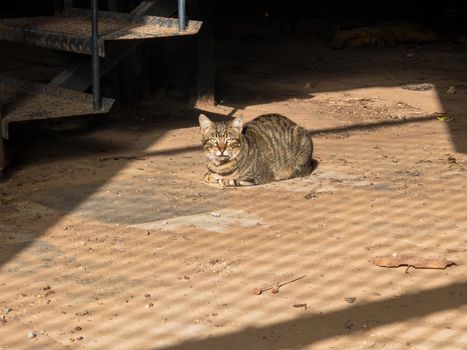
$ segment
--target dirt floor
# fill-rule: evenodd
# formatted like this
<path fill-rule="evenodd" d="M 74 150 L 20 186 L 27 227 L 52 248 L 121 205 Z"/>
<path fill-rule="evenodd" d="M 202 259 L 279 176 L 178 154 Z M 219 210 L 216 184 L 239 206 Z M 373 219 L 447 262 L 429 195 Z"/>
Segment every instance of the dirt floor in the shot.
<path fill-rule="evenodd" d="M 219 119 L 243 114 L 247 120 L 266 112 L 282 113 L 312 131 L 318 167 L 310 177 L 244 189 L 222 189 L 202 184 L 204 166 L 197 120 L 198 112 L 171 105 L 144 103 L 132 108 L 116 107 L 108 118 L 93 127 L 71 130 L 44 130 L 17 154 L 8 175 L 0 185 L 0 350 L 9 349 L 379 349 L 467 349 L 467 115 L 467 46 L 451 44 L 419 47 L 331 49 L 327 44 L 282 37 L 272 42 L 257 38 L 239 43 L 226 40 L 218 52 L 218 89 L 220 105 L 211 110 Z M 422 258 L 444 258 L 457 263 L 444 269 L 384 268 L 372 263 L 377 256 L 397 258 L 408 256 Z M 280 288 L 278 293 L 252 294 L 252 289 L 306 276 Z M 455 93 L 446 92 L 455 85 Z"/>

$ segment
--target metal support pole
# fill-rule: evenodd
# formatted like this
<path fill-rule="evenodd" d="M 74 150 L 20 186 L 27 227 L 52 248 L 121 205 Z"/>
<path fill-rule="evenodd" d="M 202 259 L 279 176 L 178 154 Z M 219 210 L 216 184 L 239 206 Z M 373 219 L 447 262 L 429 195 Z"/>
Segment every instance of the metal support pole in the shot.
<path fill-rule="evenodd" d="M 6 157 L 4 147 L 4 141 L 3 124 L 4 123 L 0 123 L 0 177 L 1 177 L 1 173 L 4 168 L 6 165 Z M 0 122 L 1 122 L 2 118 L 2 107 L 0 104 Z"/>
<path fill-rule="evenodd" d="M 186 27 L 185 18 L 185 11 L 186 7 L 185 4 L 185 0 L 178 0 L 178 19 L 179 31 L 185 31 Z"/>
<path fill-rule="evenodd" d="M 102 105 L 100 93 L 100 79 L 99 64 L 98 41 L 98 0 L 91 0 L 92 12 L 92 62 L 93 100 L 93 107 L 95 111 L 100 110 Z"/>

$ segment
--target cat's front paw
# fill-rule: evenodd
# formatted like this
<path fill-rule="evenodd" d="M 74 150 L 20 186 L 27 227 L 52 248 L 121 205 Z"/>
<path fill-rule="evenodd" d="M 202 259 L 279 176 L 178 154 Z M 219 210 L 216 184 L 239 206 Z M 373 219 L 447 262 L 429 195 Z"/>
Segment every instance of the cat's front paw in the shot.
<path fill-rule="evenodd" d="M 221 184 L 223 177 L 217 174 L 209 172 L 206 172 L 204 176 L 204 182 L 208 184 Z"/>

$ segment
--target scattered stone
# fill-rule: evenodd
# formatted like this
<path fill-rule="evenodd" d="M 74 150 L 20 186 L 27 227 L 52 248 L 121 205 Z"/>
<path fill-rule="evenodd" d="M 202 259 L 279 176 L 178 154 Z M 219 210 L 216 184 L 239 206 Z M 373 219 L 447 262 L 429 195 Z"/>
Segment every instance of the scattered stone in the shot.
<path fill-rule="evenodd" d="M 82 329 L 82 327 L 78 326 L 76 326 L 74 330 L 77 331 L 81 331 Z"/>
<path fill-rule="evenodd" d="M 46 291 L 50 290 L 52 288 L 48 285 L 44 287 L 43 290 Z"/>
<path fill-rule="evenodd" d="M 304 87 L 305 89 L 309 89 L 311 86 L 310 82 L 307 82 Z"/>
<path fill-rule="evenodd" d="M 353 323 L 350 319 L 348 320 L 344 323 L 344 325 L 347 331 L 351 331 L 351 330 L 354 325 Z"/>
<path fill-rule="evenodd" d="M 356 297 L 346 297 L 345 300 L 347 303 L 351 304 L 355 302 L 356 301 Z"/>
<path fill-rule="evenodd" d="M 90 311 L 86 310 L 84 311 L 78 312 L 74 315 L 79 316 L 91 315 L 92 313 Z"/>
<path fill-rule="evenodd" d="M 150 298 L 151 296 L 151 294 L 147 293 L 143 296 L 145 296 L 145 298 Z"/>
<path fill-rule="evenodd" d="M 12 310 L 13 312 L 13 309 L 9 307 L 7 307 L 3 309 L 3 312 L 5 315 L 11 312 Z"/>
<path fill-rule="evenodd" d="M 36 338 L 37 334 L 33 331 L 29 331 L 27 336 L 28 336 L 29 339 L 33 339 Z"/>
<path fill-rule="evenodd" d="M 410 54 L 409 52 L 406 56 L 406 58 L 412 58 L 416 56 L 416 54 L 412 52 Z"/>
<path fill-rule="evenodd" d="M 75 339 L 79 341 L 80 341 L 84 339 L 84 337 L 82 336 L 80 336 Z"/>
<path fill-rule="evenodd" d="M 293 307 L 296 308 L 302 308 L 307 309 L 307 307 L 308 307 L 306 303 L 302 303 L 300 304 L 294 304 Z"/>
<path fill-rule="evenodd" d="M 145 308 L 148 309 L 153 307 L 155 305 L 153 303 L 149 303 L 145 305 Z"/>
<path fill-rule="evenodd" d="M 450 86 L 446 92 L 449 94 L 455 94 L 457 90 L 456 91 L 456 87 L 452 85 L 453 86 Z"/>
<path fill-rule="evenodd" d="M 317 195 L 313 192 L 311 192 L 307 194 L 303 197 L 308 200 L 309 199 L 315 198 L 316 196 Z"/>
<path fill-rule="evenodd" d="M 375 347 L 376 343 L 375 341 L 370 339 L 371 340 L 364 340 L 362 343 L 361 347 L 364 348 L 371 348 Z"/>
<path fill-rule="evenodd" d="M 55 291 L 53 290 L 48 290 L 44 295 L 44 297 L 46 297 L 52 294 L 55 294 Z"/>
<path fill-rule="evenodd" d="M 219 217 L 222 215 L 220 213 L 214 212 L 210 214 L 214 217 Z"/>
<path fill-rule="evenodd" d="M 149 236 L 151 233 L 148 229 L 145 233 L 146 236 Z"/>

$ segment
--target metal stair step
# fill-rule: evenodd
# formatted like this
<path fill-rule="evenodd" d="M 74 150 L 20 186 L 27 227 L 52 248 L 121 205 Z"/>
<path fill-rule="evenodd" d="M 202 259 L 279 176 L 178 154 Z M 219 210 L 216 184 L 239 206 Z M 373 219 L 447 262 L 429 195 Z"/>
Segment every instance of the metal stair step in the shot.
<path fill-rule="evenodd" d="M 93 104 L 92 95 L 58 87 L 6 77 L 0 76 L 0 115 L 2 134 L 3 138 L 8 139 L 8 128 L 9 124 L 15 122 L 65 117 L 106 113 L 110 110 L 114 102 L 113 98 L 102 98 L 102 108 L 96 112 L 93 108 Z"/>
<path fill-rule="evenodd" d="M 0 40 L 11 41 L 82 54 L 91 54 L 91 11 L 86 9 L 71 8 L 64 10 L 60 15 L 50 16 L 17 18 L 9 19 L 0 19 Z M 185 31 L 179 31 L 177 19 L 163 17 L 139 15 L 105 11 L 99 11 L 99 37 L 98 41 L 99 53 L 101 57 L 105 56 L 104 41 L 117 40 L 135 40 L 184 35 L 194 35 L 200 30 L 202 22 L 190 20 L 186 22 L 186 27 Z"/>

